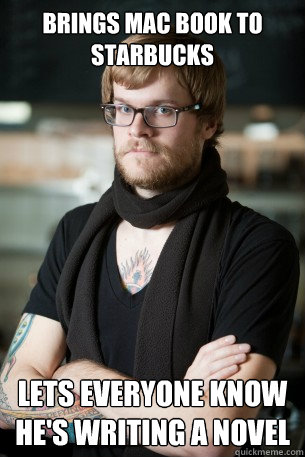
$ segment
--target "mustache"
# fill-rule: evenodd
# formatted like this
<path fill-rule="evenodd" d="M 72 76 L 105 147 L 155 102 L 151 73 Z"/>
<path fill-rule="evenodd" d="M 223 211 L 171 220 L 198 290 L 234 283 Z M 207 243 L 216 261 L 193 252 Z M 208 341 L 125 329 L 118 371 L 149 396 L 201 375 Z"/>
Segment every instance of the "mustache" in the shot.
<path fill-rule="evenodd" d="M 122 146 L 118 148 L 116 148 L 116 152 L 118 155 L 122 155 L 134 150 L 139 149 L 139 150 L 143 150 L 155 153 L 163 153 L 167 152 L 167 148 L 164 146 L 158 145 L 145 139 L 137 142 L 131 139 L 130 139 Z"/>

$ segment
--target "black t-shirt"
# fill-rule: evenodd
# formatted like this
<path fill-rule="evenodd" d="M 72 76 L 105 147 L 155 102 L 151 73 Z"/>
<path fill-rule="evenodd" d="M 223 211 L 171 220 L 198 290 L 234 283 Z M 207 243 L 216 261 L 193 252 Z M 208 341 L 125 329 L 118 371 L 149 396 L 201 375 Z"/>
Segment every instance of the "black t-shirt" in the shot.
<path fill-rule="evenodd" d="M 292 236 L 285 228 L 235 201 L 232 206 L 232 219 L 222 252 L 215 290 L 215 323 L 212 340 L 233 333 L 239 342 L 246 342 L 251 345 L 252 351 L 269 357 L 275 361 L 278 373 L 286 346 L 292 320 L 298 284 L 299 270 L 298 251 Z M 116 258 L 116 225 L 110 234 L 105 250 L 101 254 L 97 305 L 96 312 L 102 351 L 106 365 L 128 375 L 133 373 L 134 354 L 139 314 L 147 286 L 133 296 L 121 284 Z M 95 205 L 91 204 L 79 207 L 67 213 L 60 222 L 58 226 L 38 275 L 38 281 L 23 312 L 37 314 L 58 320 L 55 302 L 55 295 L 58 280 L 66 258 Z M 115 447 L 106 449 L 87 447 L 86 456 L 102 455 L 106 457 L 122 455 L 123 448 Z M 81 449 L 77 449 L 74 455 L 80 455 Z"/>
<path fill-rule="evenodd" d="M 113 368 L 129 376 L 133 375 L 134 356 L 136 341 L 137 329 L 141 307 L 147 287 L 147 285 L 136 294 L 132 294 L 122 286 L 116 259 L 116 226 L 111 232 L 106 249 L 106 253 L 102 257 L 101 274 L 98 289 L 98 303 L 97 316 L 101 347 L 105 363 L 109 368 Z"/>

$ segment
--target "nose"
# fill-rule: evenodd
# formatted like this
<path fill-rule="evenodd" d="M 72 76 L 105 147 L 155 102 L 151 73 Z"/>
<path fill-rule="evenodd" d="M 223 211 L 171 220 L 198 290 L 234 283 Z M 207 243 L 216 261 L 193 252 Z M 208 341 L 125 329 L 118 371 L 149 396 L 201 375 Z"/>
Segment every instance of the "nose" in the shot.
<path fill-rule="evenodd" d="M 130 136 L 135 137 L 140 137 L 144 136 L 151 137 L 153 134 L 153 128 L 147 125 L 144 120 L 142 113 L 138 112 L 135 116 L 133 122 L 129 128 L 129 132 Z"/>

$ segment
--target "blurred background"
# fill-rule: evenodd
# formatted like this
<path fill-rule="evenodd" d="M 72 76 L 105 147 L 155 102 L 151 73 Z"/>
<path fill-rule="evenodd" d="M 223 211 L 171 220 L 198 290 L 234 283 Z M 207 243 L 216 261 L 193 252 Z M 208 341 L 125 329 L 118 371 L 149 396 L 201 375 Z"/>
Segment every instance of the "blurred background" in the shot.
<path fill-rule="evenodd" d="M 254 209 L 281 223 L 292 232 L 299 248 L 301 261 L 301 276 L 294 321 L 280 377 L 288 380 L 288 398 L 291 409 L 280 414 L 293 414 L 294 425 L 297 430 L 299 414 L 305 409 L 305 398 L 303 388 L 305 380 L 305 225 L 305 139 L 304 16 L 305 6 L 302 0 L 189 1 L 187 8 L 184 1 L 146 1 L 144 7 L 135 0 L 116 2 L 49 0 L 2 0 L 0 23 L 1 36 L 0 55 L 0 336 L 0 363 L 5 354 L 28 296 L 36 281 L 37 272 L 59 219 L 73 207 L 96 200 L 112 184 L 113 174 L 112 141 L 110 132 L 103 122 L 100 110 L 100 78 L 103 68 L 91 65 L 91 46 L 95 43 L 117 42 L 124 38 L 124 33 L 116 36 L 77 34 L 42 35 L 42 12 L 74 12 L 117 11 L 123 16 L 124 11 L 185 12 L 231 11 L 233 18 L 236 11 L 260 12 L 263 16 L 263 32 L 258 35 L 239 35 L 232 19 L 233 34 L 205 36 L 206 41 L 211 42 L 225 63 L 228 79 L 228 91 L 225 129 L 220 148 L 222 163 L 228 174 L 230 187 L 230 198 Z"/>

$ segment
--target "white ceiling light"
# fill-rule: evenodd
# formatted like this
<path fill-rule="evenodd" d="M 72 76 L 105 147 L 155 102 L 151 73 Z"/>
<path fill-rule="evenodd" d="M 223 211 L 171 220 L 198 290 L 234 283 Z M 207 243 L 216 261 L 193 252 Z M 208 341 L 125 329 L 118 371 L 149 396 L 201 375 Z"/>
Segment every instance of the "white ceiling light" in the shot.
<path fill-rule="evenodd" d="M 23 124 L 29 121 L 31 117 L 32 111 L 31 105 L 26 102 L 0 102 L 0 124 L 10 125 L 17 124 Z"/>

